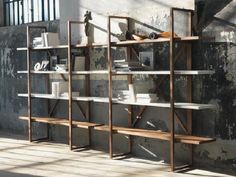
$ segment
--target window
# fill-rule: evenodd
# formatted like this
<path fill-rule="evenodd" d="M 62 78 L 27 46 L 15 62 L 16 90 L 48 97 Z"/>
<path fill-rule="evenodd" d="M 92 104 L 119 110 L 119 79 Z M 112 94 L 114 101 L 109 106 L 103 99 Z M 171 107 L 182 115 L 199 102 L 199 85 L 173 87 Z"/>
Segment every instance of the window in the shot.
<path fill-rule="evenodd" d="M 52 20 L 59 19 L 59 0 L 4 0 L 4 22 L 5 26 L 19 25 L 20 24 L 35 22 L 40 21 L 47 21 Z"/>

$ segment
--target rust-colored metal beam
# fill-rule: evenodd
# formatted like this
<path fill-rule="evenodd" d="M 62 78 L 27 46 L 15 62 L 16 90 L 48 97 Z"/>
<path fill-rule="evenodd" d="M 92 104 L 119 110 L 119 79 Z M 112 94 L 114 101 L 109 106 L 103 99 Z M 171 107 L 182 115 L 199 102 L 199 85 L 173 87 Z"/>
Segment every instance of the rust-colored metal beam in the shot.
<path fill-rule="evenodd" d="M 109 120 L 109 154 L 111 159 L 113 155 L 113 130 L 112 125 L 113 127 L 112 118 L 112 67 L 111 50 L 111 18 L 113 18 L 109 16 L 108 19 L 107 27 L 108 31 L 108 39 L 107 37 L 108 45 L 108 74 L 108 83 L 109 91 L 108 95 L 109 99 L 109 114 L 108 112 Z"/>
<path fill-rule="evenodd" d="M 170 80 L 170 117 L 170 135 L 171 133 L 170 142 L 170 160 L 171 170 L 174 171 L 175 169 L 175 126 L 174 111 L 175 113 L 174 102 L 175 98 L 174 97 L 174 15 L 173 10 L 171 7 L 170 14 L 170 39 L 169 54 Z"/>
<path fill-rule="evenodd" d="M 72 81 L 72 69 L 71 52 L 71 23 L 72 22 L 68 21 L 68 30 L 67 28 L 68 32 L 68 68 L 69 76 L 68 74 L 69 88 L 69 98 L 68 103 L 69 109 L 68 109 L 69 125 L 69 144 L 71 151 L 73 148 L 73 137 L 72 120 L 72 87 L 71 89 Z"/>

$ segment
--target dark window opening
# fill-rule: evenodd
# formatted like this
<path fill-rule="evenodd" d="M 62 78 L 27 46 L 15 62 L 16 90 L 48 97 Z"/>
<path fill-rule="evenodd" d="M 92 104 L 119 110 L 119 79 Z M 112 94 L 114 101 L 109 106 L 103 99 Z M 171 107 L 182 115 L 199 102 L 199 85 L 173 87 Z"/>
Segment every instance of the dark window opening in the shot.
<path fill-rule="evenodd" d="M 41 21 L 47 21 L 59 19 L 59 0 L 4 0 L 4 22 L 5 26 L 9 26 L 18 25 L 26 23 L 29 23 Z"/>

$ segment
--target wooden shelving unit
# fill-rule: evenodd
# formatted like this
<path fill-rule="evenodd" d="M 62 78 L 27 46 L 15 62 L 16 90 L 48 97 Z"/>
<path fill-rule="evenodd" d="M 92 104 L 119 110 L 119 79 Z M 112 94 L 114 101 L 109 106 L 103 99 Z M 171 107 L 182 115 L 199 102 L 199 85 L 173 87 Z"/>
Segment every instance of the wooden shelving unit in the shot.
<path fill-rule="evenodd" d="M 108 17 L 108 39 L 107 43 L 80 44 L 72 45 L 71 40 L 71 30 L 73 24 L 83 24 L 83 22 L 75 21 L 68 21 L 68 44 L 64 45 L 49 47 L 42 47 L 32 48 L 30 34 L 32 29 L 41 29 L 46 31 L 46 27 L 32 26 L 27 26 L 27 47 L 21 48 L 17 50 L 27 52 L 27 70 L 23 71 L 18 71 L 19 74 L 27 74 L 27 93 L 19 93 L 18 97 L 24 97 L 28 99 L 28 111 L 27 116 L 19 116 L 20 119 L 28 121 L 29 140 L 33 142 L 32 135 L 32 123 L 37 122 L 64 126 L 68 127 L 69 134 L 68 141 L 71 150 L 73 147 L 73 128 L 81 128 L 88 129 L 89 139 L 89 146 L 91 143 L 91 130 L 104 131 L 109 133 L 109 154 L 112 159 L 113 155 L 113 134 L 119 134 L 128 135 L 129 139 L 128 146 L 128 152 L 131 153 L 132 149 L 132 140 L 131 136 L 137 136 L 162 140 L 170 142 L 170 163 L 172 172 L 176 169 L 175 162 L 175 143 L 182 143 L 189 144 L 190 154 L 190 160 L 189 164 L 192 165 L 193 157 L 193 149 L 192 145 L 197 145 L 214 141 L 214 138 L 196 136 L 192 134 L 192 110 L 197 110 L 214 109 L 215 105 L 207 104 L 193 103 L 192 94 L 192 76 L 205 75 L 209 75 L 214 74 L 214 71 L 208 70 L 192 70 L 192 58 L 191 45 L 192 41 L 200 40 L 198 36 L 192 36 L 192 15 L 193 11 L 184 9 L 171 8 L 170 15 L 170 38 L 160 38 L 152 40 L 148 39 L 139 41 L 131 40 L 127 41 L 113 42 L 111 39 L 111 22 L 113 19 L 120 20 L 118 19 L 126 20 L 129 29 L 129 17 L 111 16 Z M 151 71 L 117 71 L 113 69 L 112 56 L 112 48 L 119 47 L 126 47 L 129 55 L 133 45 L 148 44 L 155 43 L 169 43 L 169 70 Z M 160 77 L 169 79 L 169 101 L 163 102 L 147 103 L 127 101 L 120 101 L 112 96 L 113 76 L 127 76 L 128 85 L 133 83 L 133 75 L 157 75 Z M 169 132 L 163 132 L 159 130 L 151 130 L 135 128 L 133 125 L 135 123 L 133 119 L 133 106 L 142 106 L 143 108 L 139 115 L 143 114 L 147 107 L 157 107 L 169 110 Z M 68 71 L 36 71 L 32 70 L 31 55 L 32 51 L 44 52 L 53 49 L 67 49 L 68 57 Z M 65 75 L 68 80 L 68 84 L 69 88 L 67 97 L 55 97 L 48 93 L 33 93 L 31 89 L 31 80 L 34 75 L 45 75 L 47 79 L 46 83 L 49 83 L 49 75 Z M 108 66 L 108 70 L 90 70 L 90 65 L 88 49 L 92 47 L 106 47 L 108 52 L 107 58 Z M 108 97 L 94 97 L 90 95 L 90 75 L 106 75 L 108 78 Z M 188 36 L 174 37 L 174 11 L 181 11 L 186 12 L 189 16 Z M 91 102 L 108 104 L 108 120 L 107 125 L 91 122 L 90 107 Z M 52 106 L 52 110 L 48 110 L 48 116 L 44 117 L 36 117 L 32 115 L 32 99 L 36 99 L 57 100 L 55 104 Z M 175 76 L 183 76 L 187 78 L 187 98 L 186 102 L 177 102 L 174 95 L 175 83 L 174 85 Z M 127 127 L 118 126 L 113 124 L 113 105 L 127 105 L 128 109 L 128 123 Z M 84 49 L 86 58 L 84 71 L 72 71 L 72 49 Z M 72 88 L 73 76 L 84 75 L 85 79 L 86 92 L 85 96 L 72 97 Z M 176 60 L 179 56 L 174 49 L 176 43 L 181 43 L 185 44 L 186 59 L 187 70 L 175 70 L 175 64 Z M 64 100 L 68 102 L 68 118 L 59 118 L 53 117 L 53 112 L 59 100 Z M 82 102 L 86 103 L 86 111 L 81 111 L 85 119 L 82 121 L 73 120 L 73 113 L 72 102 L 74 101 L 78 103 L 78 108 L 82 109 L 78 102 Z M 186 111 L 187 119 L 186 125 L 182 122 L 176 113 L 178 109 Z M 175 134 L 175 120 L 183 129 L 186 134 Z"/>
<path fill-rule="evenodd" d="M 99 48 L 107 46 L 107 43 L 80 44 L 74 45 L 71 42 L 71 30 L 73 24 L 79 24 L 83 25 L 85 23 L 78 21 L 68 21 L 68 44 L 64 45 L 44 47 L 31 47 L 31 34 L 32 30 L 37 29 L 37 30 L 41 29 L 46 33 L 46 27 L 40 26 L 27 26 L 27 47 L 19 48 L 17 50 L 27 52 L 27 70 L 18 71 L 17 74 L 27 74 L 27 93 L 19 93 L 18 96 L 23 97 L 28 99 L 28 115 L 19 117 L 20 119 L 28 121 L 29 140 L 32 141 L 36 140 L 32 138 L 32 123 L 35 122 L 46 123 L 48 128 L 47 132 L 49 132 L 49 124 L 65 126 L 69 127 L 69 133 L 68 142 L 70 149 L 74 149 L 73 142 L 73 128 L 83 128 L 88 129 L 89 137 L 89 146 L 91 143 L 91 128 L 97 126 L 101 126 L 101 124 L 90 122 L 90 102 L 101 103 L 108 103 L 108 98 L 98 97 L 94 97 L 90 96 L 90 75 L 108 75 L 108 70 L 90 70 L 90 65 L 89 48 L 93 47 L 94 48 L 99 47 Z M 67 50 L 68 56 L 68 71 L 36 71 L 32 70 L 31 56 L 31 52 L 45 52 L 56 49 L 58 50 L 62 49 Z M 62 96 L 56 97 L 51 94 L 49 89 L 47 93 L 33 93 L 31 87 L 31 80 L 34 75 L 41 75 L 47 78 L 46 81 L 48 85 L 50 81 L 49 79 L 50 75 L 61 75 L 65 81 L 65 75 L 68 82 L 68 96 Z M 44 99 L 48 101 L 48 104 L 50 104 L 50 100 L 57 100 L 53 105 L 51 105 L 52 109 L 50 111 L 48 108 L 48 117 L 36 117 L 32 115 L 32 99 Z M 72 71 L 72 49 L 81 49 L 84 51 L 85 61 L 84 71 Z M 78 75 L 85 75 L 85 89 L 86 91 L 85 96 L 78 96 L 76 97 L 72 96 L 72 85 L 73 79 L 72 77 Z M 57 118 L 52 115 L 57 105 L 60 100 L 68 101 L 68 117 L 64 118 Z M 76 102 L 80 111 L 85 119 L 82 121 L 73 120 L 73 113 L 72 102 Z M 80 102 L 86 103 L 86 110 L 82 110 L 82 107 L 80 106 Z M 46 138 L 49 138 L 48 134 Z"/>
<path fill-rule="evenodd" d="M 192 54 L 191 50 L 193 41 L 199 40 L 199 36 L 192 36 L 192 10 L 181 9 L 175 8 L 171 8 L 170 13 L 170 38 L 160 38 L 152 40 L 149 39 L 137 41 L 133 40 L 128 41 L 114 42 L 111 39 L 112 32 L 111 25 L 111 21 L 122 19 L 127 21 L 128 31 L 129 29 L 129 17 L 111 16 L 108 17 L 108 52 L 109 74 L 109 126 L 105 127 L 94 127 L 100 129 L 107 129 L 109 132 L 109 143 L 110 157 L 113 158 L 113 134 L 115 133 L 127 135 L 129 136 L 128 150 L 129 154 L 132 150 L 132 141 L 131 136 L 139 136 L 149 138 L 153 138 L 168 141 L 170 142 L 170 162 L 171 170 L 173 171 L 177 169 L 175 162 L 175 143 L 182 143 L 189 144 L 190 158 L 189 165 L 192 165 L 193 159 L 193 145 L 197 145 L 214 141 L 216 140 L 213 138 L 196 136 L 192 135 L 192 110 L 215 109 L 215 105 L 207 104 L 192 103 L 192 75 L 209 75 L 214 74 L 214 71 L 208 70 L 192 70 Z M 126 47 L 129 54 L 133 45 L 155 43 L 162 43 L 164 42 L 169 44 L 169 70 L 161 71 L 118 71 L 112 70 L 112 57 L 111 52 L 114 47 Z M 132 76 L 136 74 L 149 75 L 159 75 L 162 77 L 169 78 L 169 102 L 144 103 L 127 101 L 120 101 L 112 97 L 113 94 L 112 87 L 113 76 L 127 76 L 128 85 L 133 83 Z M 169 132 L 163 132 L 156 130 L 151 130 L 141 129 L 133 127 L 133 122 L 134 124 L 132 106 L 144 106 L 139 115 L 143 114 L 146 107 L 154 107 L 167 108 L 169 111 Z M 188 36 L 174 37 L 174 11 L 181 11 L 187 13 L 189 17 L 188 20 L 189 24 L 188 31 Z M 113 124 L 113 115 L 112 108 L 118 104 L 128 105 L 128 123 L 127 127 L 121 127 Z M 186 102 L 177 102 L 174 95 L 175 83 L 174 85 L 175 76 L 177 76 L 184 75 L 187 79 L 187 98 Z M 179 56 L 175 50 L 175 43 L 181 43 L 185 44 L 186 59 L 187 70 L 175 70 L 175 64 L 176 60 Z M 187 112 L 187 121 L 186 125 L 182 122 L 176 113 L 177 109 L 180 109 Z M 186 134 L 175 134 L 175 121 L 181 126 Z M 128 57 L 127 61 L 129 61 Z"/>

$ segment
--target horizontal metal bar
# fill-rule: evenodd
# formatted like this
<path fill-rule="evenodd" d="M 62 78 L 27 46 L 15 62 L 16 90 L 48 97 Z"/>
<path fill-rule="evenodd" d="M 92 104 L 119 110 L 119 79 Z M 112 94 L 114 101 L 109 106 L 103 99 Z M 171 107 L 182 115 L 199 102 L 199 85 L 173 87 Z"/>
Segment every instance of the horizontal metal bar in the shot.
<path fill-rule="evenodd" d="M 172 11 L 177 11 L 190 12 L 194 12 L 194 10 L 190 9 L 178 8 L 174 7 L 170 9 L 174 10 Z"/>
<path fill-rule="evenodd" d="M 109 19 L 113 18 L 114 19 L 129 19 L 129 17 L 119 16 L 109 16 Z"/>

